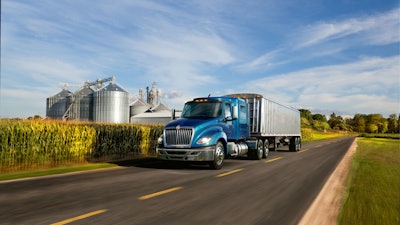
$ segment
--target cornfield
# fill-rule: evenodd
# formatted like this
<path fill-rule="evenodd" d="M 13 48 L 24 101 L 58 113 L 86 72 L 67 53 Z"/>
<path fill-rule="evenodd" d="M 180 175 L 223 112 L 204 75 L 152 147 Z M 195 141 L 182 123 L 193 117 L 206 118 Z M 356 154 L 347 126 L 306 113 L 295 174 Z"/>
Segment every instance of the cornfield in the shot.
<path fill-rule="evenodd" d="M 76 123 L 56 121 L 26 121 L 0 120 L 0 173 L 39 168 L 45 168 L 71 164 L 94 162 L 106 162 L 155 155 L 155 150 L 157 143 L 157 139 L 162 132 L 162 125 L 107 124 L 83 123 L 76 122 Z"/>

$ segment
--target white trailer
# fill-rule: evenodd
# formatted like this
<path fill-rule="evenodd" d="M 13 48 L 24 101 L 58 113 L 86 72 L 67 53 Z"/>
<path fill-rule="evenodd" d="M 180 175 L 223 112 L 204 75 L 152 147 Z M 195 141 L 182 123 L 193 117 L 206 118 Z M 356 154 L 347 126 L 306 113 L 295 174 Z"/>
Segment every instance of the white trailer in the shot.
<path fill-rule="evenodd" d="M 245 93 L 240 93 L 236 94 L 231 94 L 226 96 L 231 97 L 238 97 L 246 100 L 249 110 L 249 114 L 250 136 L 257 139 L 261 139 L 265 142 L 264 147 L 275 151 L 279 145 L 289 145 L 290 151 L 298 151 L 301 147 L 301 136 L 300 111 L 296 109 L 265 98 L 261 94 Z"/>

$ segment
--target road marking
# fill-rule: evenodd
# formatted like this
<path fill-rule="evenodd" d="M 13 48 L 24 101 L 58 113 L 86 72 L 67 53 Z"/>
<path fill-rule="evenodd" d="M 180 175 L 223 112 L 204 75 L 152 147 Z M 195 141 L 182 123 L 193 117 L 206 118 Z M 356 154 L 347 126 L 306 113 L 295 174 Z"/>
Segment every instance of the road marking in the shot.
<path fill-rule="evenodd" d="M 137 199 L 141 200 L 144 200 L 159 196 L 165 194 L 176 191 L 184 188 L 182 187 L 176 187 L 168 189 L 165 190 L 150 194 L 142 196 Z"/>
<path fill-rule="evenodd" d="M 282 159 L 284 157 L 276 157 L 278 158 L 269 159 L 271 160 L 267 160 L 264 162 L 268 163 Z"/>
<path fill-rule="evenodd" d="M 245 169 L 242 168 L 240 169 L 233 170 L 225 173 L 223 173 L 216 176 L 217 177 L 221 177 L 233 174 L 234 173 L 240 172 L 241 171 Z"/>
<path fill-rule="evenodd" d="M 83 219 L 99 214 L 103 213 L 107 211 L 106 209 L 101 209 L 103 210 L 99 210 L 89 213 L 85 214 L 72 218 L 68 219 L 58 222 L 51 224 L 52 225 L 62 225 L 74 222 L 75 221 Z"/>
<path fill-rule="evenodd" d="M 303 149 L 299 151 L 296 153 L 301 153 L 309 150 L 311 149 Z"/>

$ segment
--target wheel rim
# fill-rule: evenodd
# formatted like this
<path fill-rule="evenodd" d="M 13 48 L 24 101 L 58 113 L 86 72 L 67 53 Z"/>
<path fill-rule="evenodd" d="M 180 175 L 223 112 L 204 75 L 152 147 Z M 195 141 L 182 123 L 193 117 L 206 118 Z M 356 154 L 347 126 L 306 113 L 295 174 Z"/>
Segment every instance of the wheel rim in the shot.
<path fill-rule="evenodd" d="M 257 151 L 257 155 L 258 159 L 261 159 L 263 155 L 263 145 L 261 141 L 257 142 L 259 143 L 258 146 Z"/>
<path fill-rule="evenodd" d="M 269 143 L 267 139 L 264 144 L 264 154 L 265 158 L 267 158 L 269 154 Z"/>
<path fill-rule="evenodd" d="M 216 161 L 217 165 L 221 165 L 223 163 L 224 157 L 223 147 L 220 145 L 218 145 L 216 149 Z"/>

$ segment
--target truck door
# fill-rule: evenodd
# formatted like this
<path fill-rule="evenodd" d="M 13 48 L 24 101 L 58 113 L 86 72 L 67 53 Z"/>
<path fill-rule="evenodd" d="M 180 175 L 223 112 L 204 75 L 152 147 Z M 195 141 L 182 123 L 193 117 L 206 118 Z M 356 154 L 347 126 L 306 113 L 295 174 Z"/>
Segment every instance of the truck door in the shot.
<path fill-rule="evenodd" d="M 234 138 L 234 128 L 232 120 L 232 112 L 231 105 L 229 102 L 225 102 L 224 107 L 224 118 L 225 124 L 223 127 L 223 129 L 227 136 L 227 139 L 230 140 Z"/>
<path fill-rule="evenodd" d="M 237 121 L 238 123 L 239 131 L 237 135 L 238 139 L 239 137 L 245 139 L 249 138 L 250 134 L 249 129 L 249 120 L 248 109 L 247 104 L 243 102 L 239 104 L 239 117 Z"/>

